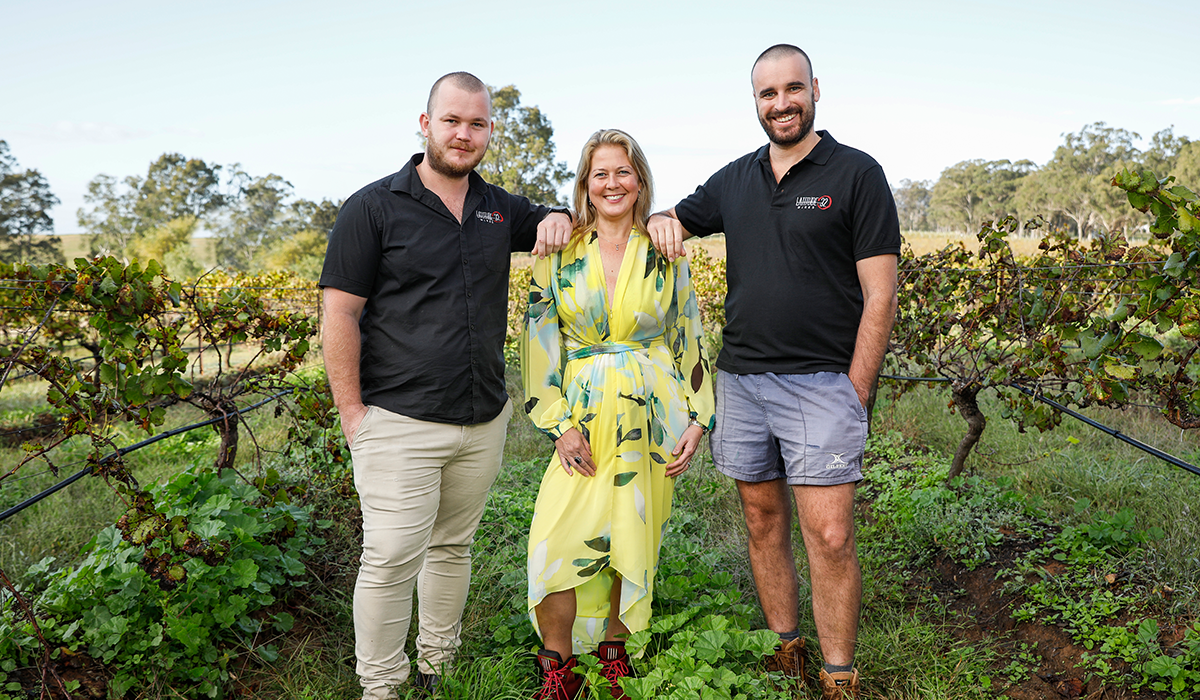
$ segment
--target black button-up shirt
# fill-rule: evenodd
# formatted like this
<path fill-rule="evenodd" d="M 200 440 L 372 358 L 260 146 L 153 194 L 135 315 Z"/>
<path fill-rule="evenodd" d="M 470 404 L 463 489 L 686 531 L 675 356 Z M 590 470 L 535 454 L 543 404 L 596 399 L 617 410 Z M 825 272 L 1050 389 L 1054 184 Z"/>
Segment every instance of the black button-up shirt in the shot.
<path fill-rule="evenodd" d="M 472 171 L 460 225 L 436 194 L 424 188 L 416 169 L 424 154 L 418 154 L 399 172 L 366 186 L 346 200 L 331 231 L 320 284 L 368 299 L 359 325 L 362 335 L 360 375 L 363 402 L 417 419 L 463 425 L 487 422 L 500 414 L 508 398 L 504 380 L 503 344 L 506 330 L 510 252 L 532 250 L 538 224 L 551 210 L 491 185 Z"/>

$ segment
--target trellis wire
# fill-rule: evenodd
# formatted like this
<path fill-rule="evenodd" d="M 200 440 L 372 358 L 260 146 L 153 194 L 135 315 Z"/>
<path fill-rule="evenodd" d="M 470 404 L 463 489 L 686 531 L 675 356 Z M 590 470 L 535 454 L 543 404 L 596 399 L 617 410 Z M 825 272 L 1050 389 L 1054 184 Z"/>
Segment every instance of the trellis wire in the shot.
<path fill-rule="evenodd" d="M 1124 434 L 1119 431 L 1072 410 L 1065 406 L 1017 384 L 1006 384 L 1040 402 L 1044 403 L 1054 409 L 1088 425 L 1174 466 L 1184 469 L 1200 477 L 1200 468 Z M 899 381 L 930 382 L 951 382 L 951 378 L 939 377 L 914 377 L 891 375 L 880 375 L 880 379 L 887 379 Z"/>
<path fill-rule="evenodd" d="M 226 420 L 228 416 L 220 416 L 205 421 L 170 430 L 134 444 L 120 449 L 113 453 L 102 458 L 94 465 L 89 465 L 82 470 L 43 491 L 0 513 L 1 522 L 88 475 L 98 466 L 118 456 L 124 455 L 155 443 L 163 439 Z M 294 389 L 287 389 L 264 399 L 256 403 L 238 410 L 236 414 L 241 415 L 294 392 Z"/>

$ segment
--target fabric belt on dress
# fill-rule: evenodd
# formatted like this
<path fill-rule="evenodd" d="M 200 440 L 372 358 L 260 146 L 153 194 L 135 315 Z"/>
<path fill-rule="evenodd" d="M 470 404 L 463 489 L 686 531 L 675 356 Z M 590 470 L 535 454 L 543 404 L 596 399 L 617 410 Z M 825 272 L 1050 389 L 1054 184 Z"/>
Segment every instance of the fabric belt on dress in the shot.
<path fill-rule="evenodd" d="M 602 354 L 611 354 L 644 350 L 654 346 L 666 346 L 662 335 L 652 339 L 644 341 L 607 341 L 592 345 L 582 347 L 568 351 L 566 358 L 570 361 Z"/>

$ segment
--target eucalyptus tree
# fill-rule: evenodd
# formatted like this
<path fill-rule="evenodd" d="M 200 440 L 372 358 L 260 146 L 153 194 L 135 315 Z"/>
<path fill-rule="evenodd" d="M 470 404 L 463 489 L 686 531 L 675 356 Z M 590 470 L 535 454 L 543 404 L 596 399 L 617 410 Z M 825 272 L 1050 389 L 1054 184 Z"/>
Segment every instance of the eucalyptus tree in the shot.
<path fill-rule="evenodd" d="M 235 165 L 232 180 L 234 191 L 227 199 L 227 205 L 221 222 L 215 226 L 217 263 L 227 268 L 245 272 L 259 268 L 267 251 L 287 237 L 290 231 L 287 225 L 288 201 L 292 193 L 292 184 L 277 174 L 253 177 L 243 171 L 239 165 Z"/>
<path fill-rule="evenodd" d="M 984 221 L 1000 219 L 1007 215 L 1017 213 L 1013 199 L 1020 182 L 1035 166 L 1029 161 L 994 160 L 975 159 L 960 162 L 945 169 L 933 187 L 930 204 L 934 216 L 940 227 L 976 232 Z"/>
<path fill-rule="evenodd" d="M 60 238 L 49 235 L 54 229 L 54 222 L 49 212 L 60 200 L 52 193 L 45 177 L 36 169 L 21 169 L 5 141 L 0 139 L 0 262 L 50 263 L 63 261 Z"/>
<path fill-rule="evenodd" d="M 927 180 L 914 181 L 907 179 L 902 179 L 897 187 L 893 188 L 893 195 L 903 230 L 914 231 L 928 230 L 930 226 L 930 210 L 932 194 L 932 183 Z"/>
<path fill-rule="evenodd" d="M 1058 147 L 1050 161 L 1022 183 L 1018 197 L 1025 211 L 1042 214 L 1049 220 L 1058 214 L 1071 222 L 1079 239 L 1089 240 L 1094 229 L 1113 231 L 1126 228 L 1135 218 L 1120 192 L 1109 185 L 1115 174 L 1124 168 L 1138 169 L 1141 153 L 1133 144 L 1141 136 L 1128 130 L 1108 127 L 1103 121 L 1084 126 L 1078 133 L 1064 134 L 1064 144 Z"/>
<path fill-rule="evenodd" d="M 565 162 L 557 162 L 552 127 L 549 118 L 536 106 L 524 106 L 520 104 L 521 93 L 513 84 L 497 89 L 492 88 L 492 113 L 495 129 L 485 157 L 476 170 L 490 183 L 502 187 L 511 193 L 524 196 L 536 203 L 548 205 L 568 204 L 558 196 L 558 188 L 574 176 Z"/>
<path fill-rule="evenodd" d="M 79 225 L 92 235 L 90 246 L 94 254 L 110 254 L 125 257 L 136 254 L 135 243 L 155 231 L 162 231 L 170 222 L 181 219 L 203 223 L 224 206 L 226 197 L 220 190 L 220 165 L 211 165 L 200 159 L 187 158 L 177 153 L 165 153 L 149 165 L 146 176 L 130 175 L 121 180 L 105 174 L 98 175 L 89 182 L 84 199 L 86 205 L 77 211 Z"/>

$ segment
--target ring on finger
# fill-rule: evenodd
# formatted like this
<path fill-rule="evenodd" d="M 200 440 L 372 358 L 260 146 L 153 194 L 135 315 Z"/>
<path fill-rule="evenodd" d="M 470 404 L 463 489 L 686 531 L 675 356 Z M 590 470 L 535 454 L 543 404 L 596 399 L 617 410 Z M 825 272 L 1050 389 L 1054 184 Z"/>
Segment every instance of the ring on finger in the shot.
<path fill-rule="evenodd" d="M 573 459 L 574 463 L 579 464 L 583 463 L 582 462 L 581 458 L 577 456 L 576 455 Z"/>

